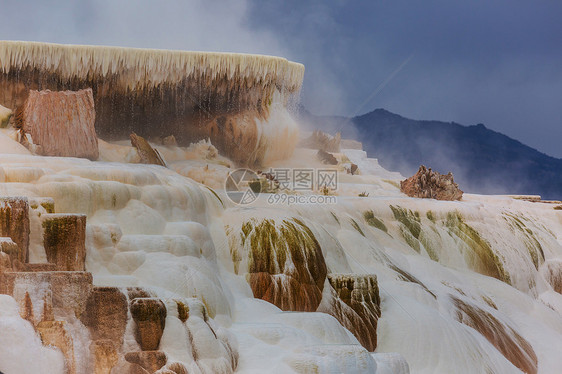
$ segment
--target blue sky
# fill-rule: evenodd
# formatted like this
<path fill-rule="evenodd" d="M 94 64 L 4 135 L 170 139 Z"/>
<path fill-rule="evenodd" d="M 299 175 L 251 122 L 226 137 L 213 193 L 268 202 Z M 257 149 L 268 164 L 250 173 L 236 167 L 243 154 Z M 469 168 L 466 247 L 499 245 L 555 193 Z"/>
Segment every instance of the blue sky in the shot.
<path fill-rule="evenodd" d="M 454 1 L 450 0 L 296 1 L 241 0 L 237 1 L 171 0 L 155 1 L 139 0 L 29 1 L 3 0 L 0 4 L 4 17 L 0 25 L 0 38 L 68 43 L 117 45 L 140 47 L 227 51 L 281 55 L 307 65 L 301 102 L 315 114 L 359 115 L 380 107 L 414 119 L 436 119 L 470 125 L 480 122 L 555 157 L 562 157 L 562 21 L 562 1 L 488 0 Z"/>

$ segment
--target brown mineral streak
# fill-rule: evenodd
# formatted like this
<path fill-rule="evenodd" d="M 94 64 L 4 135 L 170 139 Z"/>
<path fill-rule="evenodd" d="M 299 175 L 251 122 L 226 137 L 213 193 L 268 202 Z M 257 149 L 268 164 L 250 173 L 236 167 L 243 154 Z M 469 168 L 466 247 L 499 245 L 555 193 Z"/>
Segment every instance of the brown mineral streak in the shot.
<path fill-rule="evenodd" d="M 536 374 L 538 371 L 538 359 L 530 343 L 509 326 L 502 323 L 490 313 L 483 310 L 456 297 L 452 296 L 452 300 L 457 310 L 457 319 L 462 323 L 473 328 L 488 340 L 503 355 L 515 366 L 528 374 Z"/>

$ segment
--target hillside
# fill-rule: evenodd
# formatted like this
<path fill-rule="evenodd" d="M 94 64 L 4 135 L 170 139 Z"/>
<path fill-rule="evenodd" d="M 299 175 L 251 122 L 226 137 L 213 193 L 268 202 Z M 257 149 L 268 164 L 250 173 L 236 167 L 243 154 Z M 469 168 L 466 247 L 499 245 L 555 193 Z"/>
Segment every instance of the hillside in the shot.
<path fill-rule="evenodd" d="M 349 119 L 341 117 L 322 117 L 313 115 L 301 109 L 301 116 L 315 127 L 329 131 L 341 131 L 343 136 L 360 140 L 370 157 L 376 157 L 382 166 L 389 170 L 398 171 L 405 176 L 414 174 L 421 163 L 443 173 L 452 171 L 458 184 L 466 191 L 474 193 L 501 194 L 539 194 L 545 199 L 562 199 L 562 160 L 551 157 L 507 136 L 489 129 L 482 124 L 471 126 L 465 126 L 452 122 L 412 120 L 382 109 L 378 109 L 369 113 Z"/>

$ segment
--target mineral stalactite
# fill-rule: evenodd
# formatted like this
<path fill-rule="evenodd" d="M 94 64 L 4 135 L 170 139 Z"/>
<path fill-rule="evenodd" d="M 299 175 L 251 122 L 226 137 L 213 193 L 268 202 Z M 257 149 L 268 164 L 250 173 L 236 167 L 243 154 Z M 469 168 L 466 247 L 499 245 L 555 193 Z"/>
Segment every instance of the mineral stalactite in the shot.
<path fill-rule="evenodd" d="M 230 124 L 242 130 L 231 129 L 228 133 L 236 133 L 240 137 L 232 138 L 226 133 L 222 142 L 214 140 L 219 146 L 220 151 L 243 164 L 261 163 L 272 140 L 282 142 L 287 139 L 267 138 L 267 125 L 262 121 L 268 118 L 276 101 L 284 108 L 300 90 L 304 73 L 304 66 L 279 57 L 226 53 L 214 53 L 93 46 L 64 45 L 28 42 L 0 41 L 0 105 L 17 109 L 23 105 L 31 90 L 50 90 L 54 91 L 92 89 L 96 112 L 95 126 L 98 136 L 105 140 L 123 140 L 133 131 L 149 139 L 159 137 L 163 134 L 174 135 L 179 145 L 185 145 L 218 135 L 210 133 L 223 118 L 236 117 Z M 244 155 L 235 148 L 238 143 L 247 144 Z M 251 132 L 241 131 L 249 128 L 256 128 Z"/>

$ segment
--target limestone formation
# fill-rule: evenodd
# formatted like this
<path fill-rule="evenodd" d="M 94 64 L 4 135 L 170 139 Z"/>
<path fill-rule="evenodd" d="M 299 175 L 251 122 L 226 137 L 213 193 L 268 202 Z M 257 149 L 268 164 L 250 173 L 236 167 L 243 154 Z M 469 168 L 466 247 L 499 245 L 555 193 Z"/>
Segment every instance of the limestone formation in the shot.
<path fill-rule="evenodd" d="M 18 302 L 21 317 L 29 321 L 35 325 L 43 320 L 51 319 L 43 315 L 44 310 L 52 310 L 52 291 L 49 285 L 51 276 L 47 273 L 27 273 L 5 272 L 1 274 L 0 285 L 0 293 L 12 296 Z M 44 306 L 46 304 L 51 306 Z"/>
<path fill-rule="evenodd" d="M 148 298 L 156 296 L 152 292 L 141 287 L 127 287 L 127 295 L 130 301 L 137 298 Z"/>
<path fill-rule="evenodd" d="M 73 340 L 66 330 L 64 321 L 42 321 L 37 326 L 37 330 L 44 345 L 50 345 L 59 348 L 65 357 L 65 369 L 66 374 L 77 374 L 74 352 Z"/>
<path fill-rule="evenodd" d="M 7 253 L 3 252 L 3 248 L 1 252 L 0 250 L 0 277 L 3 272 L 12 270 L 11 258 L 10 257 Z M 0 244 L 2 243 L 0 240 Z"/>
<path fill-rule="evenodd" d="M 454 181 L 452 173 L 450 172 L 446 175 L 442 175 L 423 165 L 421 165 L 417 173 L 413 176 L 405 180 L 400 182 L 401 191 L 410 197 L 425 198 L 431 198 L 439 200 L 448 200 L 450 201 L 462 199 L 463 192 Z"/>
<path fill-rule="evenodd" d="M 128 362 L 124 360 L 120 362 L 111 370 L 112 371 L 106 373 L 115 374 L 154 374 L 149 372 L 142 367 L 140 365 Z"/>
<path fill-rule="evenodd" d="M 21 263 L 21 251 L 19 247 L 11 238 L 7 237 L 0 237 L 0 253 L 4 256 L 6 256 L 6 260 L 4 260 L 4 264 L 9 263 L 11 268 L 13 263 Z"/>
<path fill-rule="evenodd" d="M 0 237 L 10 237 L 18 247 L 18 251 L 9 255 L 14 260 L 18 260 L 23 263 L 28 262 L 29 252 L 29 236 L 30 232 L 29 205 L 27 198 L 23 197 L 0 197 Z"/>
<path fill-rule="evenodd" d="M 48 90 L 41 91 L 31 90 L 25 102 L 16 110 L 15 125 L 22 130 L 24 134 L 29 134 L 34 144 L 39 146 L 36 152 L 46 156 L 81 157 L 97 160 L 99 156 L 98 143 L 94 125 L 95 121 L 95 114 L 92 90 L 90 88 L 77 91 L 63 91 L 55 92 Z"/>
<path fill-rule="evenodd" d="M 122 344 L 127 322 L 128 310 L 127 298 L 117 287 L 95 287 L 87 301 L 85 312 L 81 315 L 81 320 L 88 328 L 90 332 L 92 340 L 109 339 L 119 346 Z"/>
<path fill-rule="evenodd" d="M 73 311 L 76 317 L 80 317 L 86 307 L 86 302 L 90 295 L 92 288 L 92 274 L 85 272 L 49 272 L 5 272 L 0 275 L 0 293 L 12 296 L 18 303 L 23 314 L 29 316 L 33 315 L 32 322 L 36 324 L 42 321 L 53 321 L 53 312 L 65 315 Z"/>
<path fill-rule="evenodd" d="M 93 281 L 92 274 L 88 272 L 75 272 L 58 271 L 50 273 L 51 277 L 52 297 L 52 305 L 55 310 L 62 309 L 74 312 L 75 317 L 80 318 L 86 309 L 88 300 L 93 289 Z"/>
<path fill-rule="evenodd" d="M 164 304 L 161 300 L 154 298 L 139 298 L 132 300 L 130 306 L 130 310 L 133 318 L 136 324 L 136 338 L 143 351 L 153 351 L 157 349 L 165 326 L 166 308 Z"/>
<path fill-rule="evenodd" d="M 160 369 L 165 365 L 167 361 L 167 357 L 165 353 L 160 351 L 141 351 L 139 352 L 130 352 L 125 355 L 125 360 L 128 362 L 139 365 L 150 373 L 154 373 L 156 371 Z"/>
<path fill-rule="evenodd" d="M 247 254 L 248 268 L 247 279 L 252 289 L 254 297 L 263 299 L 286 311 L 315 311 L 320 303 L 327 272 L 326 264 L 319 244 L 311 230 L 301 221 L 297 219 L 286 219 L 277 221 L 273 219 L 265 219 L 261 221 L 251 219 L 243 224 L 241 232 L 232 237 L 231 248 L 232 256 L 234 261 L 241 261 L 241 249 Z"/>
<path fill-rule="evenodd" d="M 45 214 L 43 217 L 44 239 L 44 246 L 48 261 L 55 264 L 58 270 L 63 271 L 83 271 L 85 268 L 85 261 L 86 251 L 85 247 L 86 219 L 86 215 L 68 214 Z"/>
<path fill-rule="evenodd" d="M 51 272 L 57 271 L 56 265 L 51 263 L 22 263 L 18 261 L 14 263 L 14 271 L 23 272 Z"/>
<path fill-rule="evenodd" d="M 148 164 L 154 164 L 164 166 L 166 166 L 166 164 L 157 150 L 152 147 L 144 138 L 134 133 L 130 133 L 130 138 L 132 146 L 136 148 L 140 158 L 141 163 Z"/>
<path fill-rule="evenodd" d="M 333 315 L 345 327 L 352 332 L 362 345 L 368 350 L 372 352 L 376 349 L 377 343 L 377 322 L 381 315 L 380 300 L 377 280 L 375 275 L 337 274 L 329 274 L 328 278 L 331 289 L 331 300 L 324 300 L 318 310 Z"/>
<path fill-rule="evenodd" d="M 283 108 L 298 95 L 304 75 L 304 66 L 279 57 L 225 53 L 210 53 L 94 46 L 76 46 L 41 43 L 0 41 L 0 103 L 15 109 L 22 106 L 30 90 L 48 90 L 59 91 L 92 88 L 96 111 L 95 128 L 101 139 L 108 140 L 124 140 L 133 131 L 151 140 L 164 134 L 174 135 L 179 145 L 186 146 L 209 137 L 221 152 L 235 161 L 250 164 L 259 163 L 265 158 L 279 158 L 271 156 L 270 142 L 279 143 L 282 156 L 295 145 L 282 144 L 285 139 L 272 135 L 277 129 L 265 121 L 276 104 Z M 222 133 L 217 132 L 220 123 L 227 124 Z M 287 133 L 287 128 L 282 128 L 281 133 Z"/>
<path fill-rule="evenodd" d="M 173 362 L 166 365 L 165 369 L 168 370 L 172 373 L 177 374 L 189 374 L 188 369 L 181 363 L 177 362 Z"/>
<path fill-rule="evenodd" d="M 562 261 L 552 260 L 547 260 L 541 267 L 541 272 L 544 277 L 551 286 L 555 292 L 562 294 Z"/>
<path fill-rule="evenodd" d="M 117 364 L 119 356 L 117 350 L 113 341 L 105 339 L 93 341 L 90 345 L 90 353 L 93 358 L 93 374 L 109 374 L 112 372 L 112 368 Z"/>
<path fill-rule="evenodd" d="M 4 128 L 7 127 L 9 123 L 13 113 L 12 110 L 9 109 L 1 105 L 0 106 L 0 128 Z"/>

